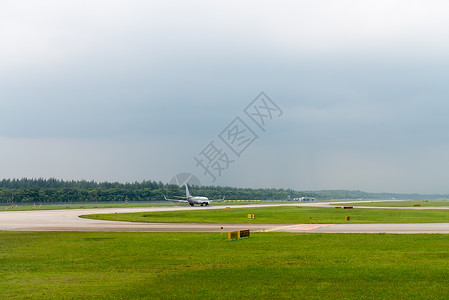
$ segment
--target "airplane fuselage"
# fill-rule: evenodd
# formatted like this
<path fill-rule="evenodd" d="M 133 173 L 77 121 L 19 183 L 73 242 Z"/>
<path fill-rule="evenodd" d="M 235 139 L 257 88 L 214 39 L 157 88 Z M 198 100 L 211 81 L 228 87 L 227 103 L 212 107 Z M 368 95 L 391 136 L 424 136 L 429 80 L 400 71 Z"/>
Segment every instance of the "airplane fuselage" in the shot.
<path fill-rule="evenodd" d="M 167 199 L 164 195 L 165 200 L 170 201 L 178 202 L 189 203 L 190 206 L 194 206 L 196 204 L 203 206 L 208 206 L 211 202 L 216 200 L 210 200 L 206 197 L 194 196 L 190 195 L 190 194 L 187 183 L 186 185 L 185 183 L 186 195 L 185 197 L 176 197 L 182 199 Z M 224 200 L 224 196 L 223 199 L 221 200 Z"/>
<path fill-rule="evenodd" d="M 206 197 L 191 197 L 187 199 L 187 200 L 191 206 L 194 206 L 194 204 L 198 204 L 202 206 L 205 205 L 207 205 L 206 206 L 210 204 L 210 200 Z"/>

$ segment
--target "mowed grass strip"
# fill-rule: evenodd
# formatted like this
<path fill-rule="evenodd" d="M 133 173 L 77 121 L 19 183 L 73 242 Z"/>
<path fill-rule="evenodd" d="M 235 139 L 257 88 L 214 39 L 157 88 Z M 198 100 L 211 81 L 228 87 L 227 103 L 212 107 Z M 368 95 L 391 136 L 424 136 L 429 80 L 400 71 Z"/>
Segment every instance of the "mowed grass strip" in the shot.
<path fill-rule="evenodd" d="M 418 223 L 449 222 L 449 210 L 419 210 L 367 209 L 343 209 L 310 207 L 288 206 L 283 207 L 236 208 L 228 210 L 224 209 L 216 209 L 181 211 L 153 212 L 139 213 L 105 214 L 86 215 L 82 217 L 105 220 L 160 223 L 220 223 L 237 224 L 242 223 L 277 224 L 305 224 L 312 223 L 327 224 L 352 223 Z M 248 219 L 248 214 L 255 214 L 255 220 Z M 345 221 L 345 216 L 350 216 L 350 221 Z"/>
<path fill-rule="evenodd" d="M 219 234 L 207 233 L 146 233 L 0 232 L 0 299 L 7 299 L 181 299 L 289 299 L 293 298 L 308 299 L 338 298 L 351 299 L 447 299 L 449 295 L 449 235 L 328 234 L 256 233 L 248 239 L 232 242 Z"/>
<path fill-rule="evenodd" d="M 449 207 L 449 200 L 447 199 L 441 199 L 439 200 L 414 200 L 400 201 L 372 202 L 355 202 L 350 204 L 346 203 L 339 205 L 347 205 L 361 206 L 384 207 L 411 207 L 415 206 L 430 207 Z"/>

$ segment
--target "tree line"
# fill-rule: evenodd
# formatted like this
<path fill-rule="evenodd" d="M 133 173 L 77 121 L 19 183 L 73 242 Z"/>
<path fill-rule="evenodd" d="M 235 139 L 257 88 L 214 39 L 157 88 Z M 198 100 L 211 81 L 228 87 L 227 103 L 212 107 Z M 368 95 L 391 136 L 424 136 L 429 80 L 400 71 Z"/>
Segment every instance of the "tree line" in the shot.
<path fill-rule="evenodd" d="M 99 182 L 82 180 L 78 181 L 66 181 L 52 178 L 48 179 L 39 178 L 35 179 L 21 178 L 23 179 L 4 179 L 0 181 L 0 203 L 32 204 L 37 203 L 62 203 L 101 202 L 140 201 L 144 202 L 155 201 L 163 201 L 164 197 L 185 196 L 185 190 L 176 185 L 171 185 L 149 180 L 140 182 L 126 183 L 112 182 Z M 259 189 L 213 186 L 192 186 L 191 195 L 205 196 L 211 199 L 221 199 L 224 195 L 227 200 L 289 200 L 302 197 L 312 197 L 318 200 L 343 199 L 387 199 L 405 197 L 409 199 L 418 199 L 447 198 L 447 195 L 435 195 L 372 193 L 368 193 L 360 191 L 335 190 L 321 191 L 297 191 L 290 189 Z"/>

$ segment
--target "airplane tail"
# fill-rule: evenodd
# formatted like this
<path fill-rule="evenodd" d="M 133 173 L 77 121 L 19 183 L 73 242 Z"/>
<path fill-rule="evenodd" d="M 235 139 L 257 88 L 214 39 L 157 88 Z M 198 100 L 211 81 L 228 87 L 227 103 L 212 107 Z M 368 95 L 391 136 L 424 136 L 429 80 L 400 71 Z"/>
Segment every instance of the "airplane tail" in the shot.
<path fill-rule="evenodd" d="M 186 198 L 191 198 L 192 196 L 190 194 L 187 183 L 185 184 L 186 192 Z"/>

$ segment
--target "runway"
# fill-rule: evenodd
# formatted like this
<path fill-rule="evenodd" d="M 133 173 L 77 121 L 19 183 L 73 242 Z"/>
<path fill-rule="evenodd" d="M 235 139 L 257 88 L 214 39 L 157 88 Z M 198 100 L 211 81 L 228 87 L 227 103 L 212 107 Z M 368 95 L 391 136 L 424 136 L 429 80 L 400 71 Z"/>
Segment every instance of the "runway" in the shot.
<path fill-rule="evenodd" d="M 181 206 L 177 207 L 169 207 L 126 208 L 77 209 L 57 210 L 13 211 L 0 211 L 0 231 L 66 231 L 133 232 L 220 232 L 222 229 L 224 232 L 242 229 L 249 229 L 252 231 L 262 231 L 269 230 L 279 225 L 277 224 L 215 224 L 193 223 L 146 223 L 109 221 L 80 218 L 81 215 L 95 214 L 145 212 L 168 211 L 196 210 L 215 209 L 225 209 L 225 206 L 195 207 Z"/>
<path fill-rule="evenodd" d="M 327 233 L 444 233 L 449 233 L 449 223 L 385 224 L 228 224 L 180 223 L 146 223 L 109 221 L 85 219 L 78 216 L 90 214 L 145 212 L 191 210 L 223 209 L 227 206 L 192 207 L 180 206 L 174 207 L 123 208 L 85 209 L 50 210 L 20 211 L 0 211 L 0 231 L 69 231 L 112 232 L 221 232 L 225 232 L 244 229 L 249 229 L 254 232 L 304 232 Z M 263 204 L 249 205 L 245 207 L 289 206 L 325 206 L 329 203 L 318 203 L 296 204 Z M 235 205 L 230 208 L 238 208 L 243 206 Z M 448 209 L 447 207 L 436 209 Z"/>

